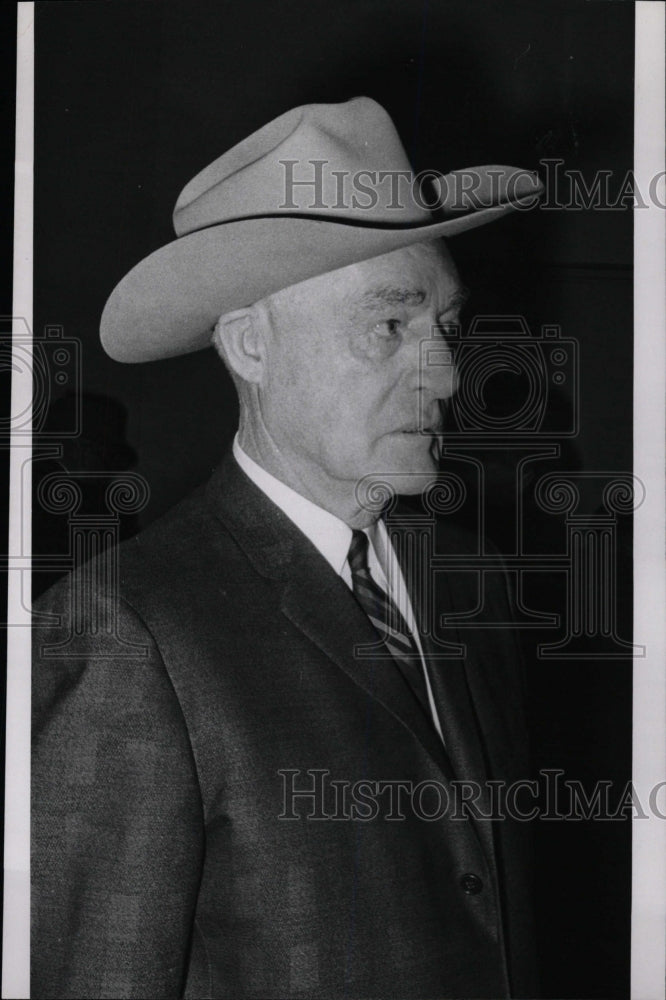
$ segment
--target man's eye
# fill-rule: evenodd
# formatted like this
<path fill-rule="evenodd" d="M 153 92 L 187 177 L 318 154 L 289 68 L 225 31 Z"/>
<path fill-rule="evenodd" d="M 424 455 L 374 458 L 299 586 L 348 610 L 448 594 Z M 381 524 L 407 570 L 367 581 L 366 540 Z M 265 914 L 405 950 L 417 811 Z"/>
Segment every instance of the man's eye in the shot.
<path fill-rule="evenodd" d="M 386 319 L 376 324 L 375 329 L 381 336 L 387 338 L 396 336 L 399 331 L 401 323 L 399 319 Z"/>

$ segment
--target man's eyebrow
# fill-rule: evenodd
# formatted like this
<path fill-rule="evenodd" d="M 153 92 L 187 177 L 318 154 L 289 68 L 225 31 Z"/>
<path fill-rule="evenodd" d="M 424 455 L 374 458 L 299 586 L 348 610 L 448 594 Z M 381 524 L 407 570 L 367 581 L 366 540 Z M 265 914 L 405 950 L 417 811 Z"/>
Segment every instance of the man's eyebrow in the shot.
<path fill-rule="evenodd" d="M 462 309 L 469 299 L 471 293 L 469 288 L 463 286 L 459 286 L 447 302 L 444 312 L 447 312 L 454 309 Z"/>
<path fill-rule="evenodd" d="M 387 286 L 368 291 L 361 297 L 360 304 L 362 308 L 371 309 L 379 305 L 419 305 L 426 299 L 426 293 L 423 289 L 391 287 Z"/>
<path fill-rule="evenodd" d="M 427 298 L 426 293 L 423 289 L 415 288 L 404 288 L 387 286 L 367 291 L 361 298 L 360 303 L 362 308 L 370 310 L 379 306 L 412 305 L 420 305 Z M 452 295 L 445 305 L 444 312 L 462 308 L 470 296 L 470 290 L 461 285 Z"/>

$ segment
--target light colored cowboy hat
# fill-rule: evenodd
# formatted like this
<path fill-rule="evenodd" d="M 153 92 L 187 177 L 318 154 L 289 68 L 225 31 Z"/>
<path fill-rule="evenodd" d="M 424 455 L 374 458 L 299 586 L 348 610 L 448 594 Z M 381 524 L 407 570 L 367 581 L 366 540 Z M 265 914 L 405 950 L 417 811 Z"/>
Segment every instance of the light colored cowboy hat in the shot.
<path fill-rule="evenodd" d="M 108 299 L 101 320 L 101 342 L 108 355 L 120 362 L 150 361 L 199 350 L 210 344 L 212 329 L 220 315 L 312 277 L 419 242 L 452 235 L 491 222 L 514 208 L 532 208 L 544 188 L 534 173 L 505 166 L 474 167 L 444 175 L 429 172 L 432 192 L 427 199 L 417 181 L 390 116 L 373 100 L 362 97 L 339 104 L 301 106 L 282 115 L 222 155 L 187 184 L 177 200 L 173 220 L 177 238 L 139 263 L 121 280 Z"/>

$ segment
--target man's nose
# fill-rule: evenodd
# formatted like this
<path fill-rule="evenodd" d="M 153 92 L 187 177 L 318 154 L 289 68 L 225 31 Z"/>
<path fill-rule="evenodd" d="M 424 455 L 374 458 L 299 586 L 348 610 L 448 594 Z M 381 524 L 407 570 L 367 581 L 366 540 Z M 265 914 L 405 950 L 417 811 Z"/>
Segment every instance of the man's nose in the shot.
<path fill-rule="evenodd" d="M 457 388 L 458 376 L 454 349 L 444 330 L 439 328 L 433 328 L 428 336 L 421 339 L 418 346 L 418 384 L 420 389 L 435 398 L 442 399 L 448 399 L 453 396 Z"/>

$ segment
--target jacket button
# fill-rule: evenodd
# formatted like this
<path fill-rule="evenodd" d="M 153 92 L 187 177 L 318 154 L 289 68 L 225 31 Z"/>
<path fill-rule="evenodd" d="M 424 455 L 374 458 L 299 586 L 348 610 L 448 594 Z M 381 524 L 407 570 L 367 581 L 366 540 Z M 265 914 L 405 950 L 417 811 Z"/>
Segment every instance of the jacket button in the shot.
<path fill-rule="evenodd" d="M 472 873 L 466 873 L 460 879 L 460 884 L 463 890 L 466 894 L 473 895 L 479 894 L 483 888 L 483 882 L 478 876 Z"/>

